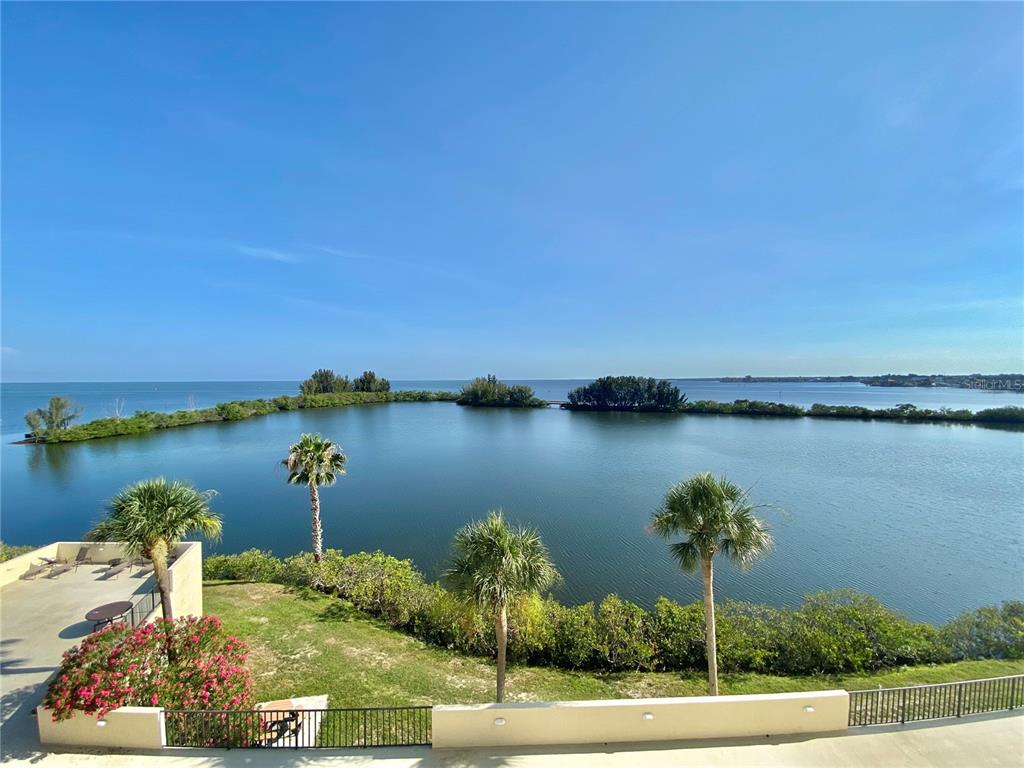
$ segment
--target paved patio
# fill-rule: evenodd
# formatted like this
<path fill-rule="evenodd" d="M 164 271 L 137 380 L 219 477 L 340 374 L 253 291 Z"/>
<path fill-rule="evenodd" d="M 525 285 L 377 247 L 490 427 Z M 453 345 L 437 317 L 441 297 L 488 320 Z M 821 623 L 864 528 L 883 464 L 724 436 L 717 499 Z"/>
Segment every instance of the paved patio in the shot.
<path fill-rule="evenodd" d="M 346 752 L 311 750 L 175 750 L 160 754 L 55 753 L 46 755 L 15 754 L 5 765 L 37 765 L 43 768 L 261 768 L 284 767 L 352 768 L 358 766 L 378 768 L 599 768 L 727 766 L 731 768 L 746 766 L 813 768 L 855 768 L 899 766 L 903 768 L 1016 768 L 1024 763 L 1024 714 L 1005 714 L 985 717 L 883 728 L 860 728 L 843 735 L 799 738 L 779 738 L 647 745 L 610 745 L 596 748 L 558 747 L 487 750 L 374 749 Z"/>
<path fill-rule="evenodd" d="M 32 710 L 41 700 L 45 690 L 44 683 L 58 667 L 63 653 L 93 630 L 93 624 L 84 620 L 84 613 L 97 606 L 151 592 L 155 588 L 151 572 L 137 567 L 114 578 L 103 578 L 107 565 L 81 565 L 76 569 L 52 578 L 42 575 L 30 580 L 18 580 L 0 588 L 0 738 L 4 754 L 29 748 L 39 749 L 36 726 Z"/>

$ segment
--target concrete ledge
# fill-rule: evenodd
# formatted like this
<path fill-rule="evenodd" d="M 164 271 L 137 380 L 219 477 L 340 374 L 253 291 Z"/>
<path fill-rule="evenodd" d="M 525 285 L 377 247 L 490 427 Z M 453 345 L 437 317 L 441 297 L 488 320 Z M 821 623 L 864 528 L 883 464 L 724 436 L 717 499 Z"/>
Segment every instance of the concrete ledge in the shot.
<path fill-rule="evenodd" d="M 37 711 L 37 718 L 40 742 L 45 745 L 84 746 L 138 749 L 162 749 L 166 743 L 163 708 L 157 707 L 123 707 L 109 712 L 103 719 L 104 725 L 98 725 L 101 721 L 94 715 L 77 712 L 65 720 L 54 722 L 51 711 L 40 706 Z"/>
<path fill-rule="evenodd" d="M 432 716 L 434 748 L 521 745 L 588 744 L 706 739 L 845 731 L 848 726 L 849 694 L 842 690 L 812 692 L 709 697 L 696 697 L 461 706 L 434 706 Z"/>

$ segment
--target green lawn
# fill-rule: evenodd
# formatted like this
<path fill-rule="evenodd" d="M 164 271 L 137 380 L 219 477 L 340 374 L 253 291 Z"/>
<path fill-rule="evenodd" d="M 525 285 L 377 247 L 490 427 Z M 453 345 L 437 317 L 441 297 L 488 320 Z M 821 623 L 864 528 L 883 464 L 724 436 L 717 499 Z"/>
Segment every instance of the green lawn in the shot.
<path fill-rule="evenodd" d="M 311 592 L 296 593 L 274 584 L 212 583 L 204 587 L 205 612 L 221 616 L 227 630 L 248 642 L 257 701 L 328 693 L 331 707 L 348 707 L 454 703 L 485 703 L 493 700 L 494 666 L 486 660 L 439 650 L 380 624 L 337 599 Z M 552 668 L 519 666 L 510 668 L 507 683 L 507 698 L 511 701 L 554 700 L 700 695 L 706 693 L 706 681 L 700 673 L 611 673 L 571 672 Z M 972 661 L 946 665 L 903 668 L 882 673 L 815 677 L 782 677 L 744 673 L 721 675 L 721 693 L 775 692 L 835 688 L 858 689 L 965 680 L 1024 672 L 1024 661 Z"/>

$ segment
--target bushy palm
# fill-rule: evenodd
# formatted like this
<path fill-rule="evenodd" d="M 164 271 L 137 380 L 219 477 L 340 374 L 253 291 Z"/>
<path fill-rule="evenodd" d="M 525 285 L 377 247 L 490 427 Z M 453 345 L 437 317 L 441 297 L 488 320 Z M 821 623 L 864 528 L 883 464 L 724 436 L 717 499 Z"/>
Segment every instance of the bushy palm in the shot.
<path fill-rule="evenodd" d="M 549 588 L 560 577 L 537 530 L 522 527 L 514 528 L 507 524 L 501 511 L 491 511 L 484 520 L 471 522 L 457 532 L 453 541 L 454 556 L 446 575 L 456 592 L 494 616 L 497 647 L 497 671 L 496 700 L 501 703 L 504 698 L 508 618 L 508 608 L 518 599 Z"/>
<path fill-rule="evenodd" d="M 683 570 L 689 572 L 701 568 L 704 585 L 705 629 L 710 695 L 718 695 L 716 636 L 713 585 L 713 557 L 721 552 L 745 568 L 758 557 L 771 551 L 775 542 L 766 524 L 756 516 L 746 491 L 725 478 L 717 479 L 709 472 L 696 475 L 670 488 L 660 509 L 653 514 L 651 528 L 653 532 L 665 538 L 678 535 L 686 538 L 670 545 L 670 551 Z"/>
<path fill-rule="evenodd" d="M 317 434 L 303 434 L 297 443 L 291 446 L 288 454 L 282 463 L 289 472 L 288 482 L 292 484 L 303 484 L 308 486 L 312 513 L 312 543 L 314 559 L 318 562 L 322 560 L 323 546 L 323 536 L 320 513 L 319 486 L 330 486 L 334 484 L 338 476 L 345 474 L 346 457 L 340 447 L 327 438 Z"/>
<path fill-rule="evenodd" d="M 216 492 L 211 490 L 201 491 L 186 483 L 156 478 L 137 482 L 120 490 L 108 505 L 108 515 L 89 532 L 88 539 L 95 541 L 115 541 L 120 543 L 127 556 L 132 558 L 145 557 L 151 561 L 160 595 L 164 619 L 173 619 L 168 570 L 168 555 L 186 535 L 199 534 L 210 540 L 218 540 L 222 529 L 221 517 L 210 510 L 209 503 Z"/>

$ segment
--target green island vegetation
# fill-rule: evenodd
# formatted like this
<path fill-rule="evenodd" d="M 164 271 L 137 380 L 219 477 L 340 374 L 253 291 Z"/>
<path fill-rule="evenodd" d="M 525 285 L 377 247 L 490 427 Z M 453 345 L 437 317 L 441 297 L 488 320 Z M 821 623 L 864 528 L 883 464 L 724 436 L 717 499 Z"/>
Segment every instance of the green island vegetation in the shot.
<path fill-rule="evenodd" d="M 349 392 L 390 392 L 391 387 L 388 379 L 379 377 L 372 371 L 366 371 L 351 382 L 347 376 L 341 376 L 329 369 L 317 369 L 310 378 L 300 383 L 300 394 L 305 395 L 325 394 Z"/>
<path fill-rule="evenodd" d="M 361 614 L 369 626 L 399 631 L 420 642 L 408 648 L 431 646 L 471 657 L 495 658 L 497 646 L 493 617 L 486 607 L 468 602 L 439 583 L 428 583 L 411 563 L 379 552 L 348 555 L 327 548 L 319 565 L 308 552 L 282 559 L 256 549 L 233 555 L 210 555 L 203 562 L 205 581 L 248 582 L 240 588 L 208 588 L 208 611 L 222 615 L 233 631 L 249 641 L 289 627 L 314 629 L 320 621 L 336 627 Z M 843 590 L 809 595 L 796 609 L 729 601 L 716 605 L 718 669 L 723 673 L 782 676 L 856 675 L 919 665 L 922 670 L 955 662 L 989 659 L 1024 660 L 1024 601 L 1008 602 L 967 612 L 940 627 L 910 620 L 867 594 Z M 650 611 L 612 594 L 600 602 L 569 606 L 532 592 L 508 605 L 508 658 L 512 663 L 597 673 L 646 672 L 689 673 L 707 691 L 704 602 L 681 604 L 661 596 Z M 248 595 L 276 595 L 277 609 L 293 617 L 259 624 Z M 318 646 L 304 635 L 291 641 L 329 653 L 348 653 L 340 637 Z M 363 652 L 367 659 L 386 660 L 381 668 L 404 675 L 388 654 Z M 232 595 L 233 609 L 218 600 L 219 594 Z M 1000 668 L 1020 672 L 1024 662 Z M 472 663 L 452 656 L 450 666 Z M 488 666 L 489 688 L 493 683 L 493 666 Z"/>
<path fill-rule="evenodd" d="M 266 701 L 327 693 L 331 707 L 401 706 L 452 703 L 488 703 L 494 700 L 495 670 L 493 660 L 425 642 L 355 607 L 354 602 L 315 591 L 271 583 L 206 582 L 203 592 L 205 612 L 221 617 L 226 632 L 243 640 L 249 648 L 249 663 L 253 670 L 253 701 Z M 546 701 L 707 695 L 707 677 L 703 669 L 653 672 L 529 665 L 522 662 L 525 651 L 522 636 L 517 634 L 514 663 L 507 669 L 508 701 Z M 773 693 L 840 688 L 851 690 L 958 681 L 1024 673 L 1024 661 L 1004 659 L 957 662 L 805 676 L 785 676 L 754 672 L 723 671 L 720 677 L 721 694 Z M 374 601 L 369 592 L 363 594 L 361 605 Z M 696 638 L 694 645 L 703 647 L 703 638 Z M 572 631 L 564 625 L 560 637 Z"/>
<path fill-rule="evenodd" d="M 490 375 L 484 377 L 477 377 L 463 387 L 456 400 L 457 404 L 467 406 L 505 407 L 518 408 L 528 408 L 547 407 L 548 403 L 544 400 L 537 397 L 531 387 L 524 385 L 509 385 L 498 380 L 496 376 Z"/>
<path fill-rule="evenodd" d="M 798 405 L 742 399 L 729 403 L 707 400 L 691 402 L 670 381 L 632 376 L 608 376 L 570 391 L 567 402 L 560 406 L 565 409 L 585 411 L 631 411 L 756 416 L 801 417 L 919 422 L 976 423 L 990 425 L 1024 425 L 1024 406 L 1001 406 L 973 412 L 966 409 L 926 409 L 907 403 L 888 408 L 875 409 L 859 406 L 814 404 L 808 409 Z"/>
<path fill-rule="evenodd" d="M 268 399 L 241 400 L 221 403 L 209 408 L 186 409 L 170 412 L 138 411 L 131 416 L 102 418 L 73 426 L 69 423 L 82 412 L 67 398 L 54 396 L 46 409 L 37 409 L 25 415 L 29 430 L 27 442 L 64 443 L 119 436 L 143 434 L 151 431 L 198 424 L 241 420 L 282 411 L 312 408 L 329 408 L 372 403 L 454 401 L 457 393 L 440 391 L 409 391 L 391 392 L 388 379 L 379 378 L 371 371 L 365 372 L 352 382 L 325 369 L 320 369 L 301 385 L 301 394 L 293 396 L 283 395 Z"/>
<path fill-rule="evenodd" d="M 607 411 L 653 411 L 670 412 L 679 411 L 686 402 L 686 398 L 675 385 L 668 381 L 636 376 L 607 376 L 597 379 L 593 383 L 575 388 L 568 393 L 568 402 L 561 407 L 571 410 Z"/>

